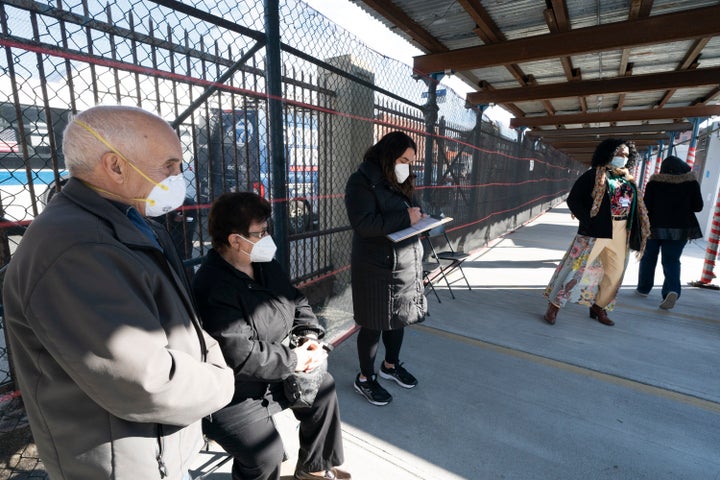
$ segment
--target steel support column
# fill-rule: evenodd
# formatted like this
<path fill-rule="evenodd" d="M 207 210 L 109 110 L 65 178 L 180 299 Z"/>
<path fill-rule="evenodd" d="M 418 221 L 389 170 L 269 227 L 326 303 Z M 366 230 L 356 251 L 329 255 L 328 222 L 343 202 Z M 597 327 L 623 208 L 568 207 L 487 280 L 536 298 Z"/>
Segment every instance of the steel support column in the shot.
<path fill-rule="evenodd" d="M 423 78 L 428 88 L 427 99 L 425 104 L 422 108 L 424 119 L 426 136 L 425 141 L 424 176 L 423 177 L 423 203 L 427 209 L 429 207 L 432 193 L 429 187 L 432 183 L 432 176 L 434 161 L 435 128 L 437 123 L 439 108 L 437 104 L 437 86 L 445 73 L 435 73 Z"/>
<path fill-rule="evenodd" d="M 658 152 L 656 161 L 655 174 L 660 173 L 662 161 L 663 160 L 662 156 L 664 147 L 664 141 L 661 140 L 658 145 Z"/>
<path fill-rule="evenodd" d="M 697 142 L 699 134 L 699 126 L 701 122 L 705 120 L 704 118 L 696 118 L 698 117 L 690 119 L 693 126 L 691 139 L 687 155 L 686 162 L 692 169 L 694 165 L 697 146 Z"/>
<path fill-rule="evenodd" d="M 478 198 L 479 190 L 477 185 L 480 171 L 480 148 L 474 148 L 472 154 L 472 167 L 470 175 L 471 192 L 470 201 L 471 208 L 475 211 L 478 207 Z M 476 105 L 476 121 L 473 134 L 472 143 L 475 147 L 479 147 L 481 140 L 483 115 L 488 106 L 489 105 Z"/>
<path fill-rule="evenodd" d="M 288 204 L 286 173 L 287 169 L 284 154 L 283 134 L 284 124 L 282 100 L 280 32 L 279 19 L 279 0 L 264 0 L 264 17 L 266 37 L 266 76 L 268 100 L 268 136 L 270 167 L 270 188 L 274 202 L 272 215 L 273 223 L 273 236 L 278 247 L 276 258 L 289 274 Z"/>

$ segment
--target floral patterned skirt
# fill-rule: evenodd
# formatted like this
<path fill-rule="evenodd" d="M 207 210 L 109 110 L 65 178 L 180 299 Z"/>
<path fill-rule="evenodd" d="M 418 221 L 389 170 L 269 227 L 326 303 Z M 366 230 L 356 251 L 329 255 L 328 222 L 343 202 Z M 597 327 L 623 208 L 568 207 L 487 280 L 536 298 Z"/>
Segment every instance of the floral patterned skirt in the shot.
<path fill-rule="evenodd" d="M 595 301 L 599 286 L 604 274 L 602 262 L 598 256 L 588 266 L 587 261 L 595 245 L 596 238 L 582 235 L 576 235 L 560 263 L 557 267 L 545 291 L 544 295 L 549 301 L 557 306 L 562 307 L 568 302 L 591 306 Z M 606 308 L 611 311 L 614 307 L 614 298 Z M 625 266 L 630 256 L 626 255 Z"/>

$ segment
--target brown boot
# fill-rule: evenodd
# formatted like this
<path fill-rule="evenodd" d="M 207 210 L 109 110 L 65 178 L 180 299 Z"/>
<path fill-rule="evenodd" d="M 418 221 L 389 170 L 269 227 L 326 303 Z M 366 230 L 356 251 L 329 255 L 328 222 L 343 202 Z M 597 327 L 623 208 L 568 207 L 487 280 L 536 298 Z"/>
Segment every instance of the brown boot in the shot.
<path fill-rule="evenodd" d="M 548 306 L 548 307 L 544 316 L 545 321 L 551 325 L 555 325 L 557 315 L 559 310 L 559 307 L 550 302 L 549 301 Z"/>
<path fill-rule="evenodd" d="M 614 322 L 609 318 L 605 309 L 601 307 L 594 303 L 590 308 L 590 318 L 597 319 L 601 323 L 605 325 L 612 326 L 614 325 Z"/>

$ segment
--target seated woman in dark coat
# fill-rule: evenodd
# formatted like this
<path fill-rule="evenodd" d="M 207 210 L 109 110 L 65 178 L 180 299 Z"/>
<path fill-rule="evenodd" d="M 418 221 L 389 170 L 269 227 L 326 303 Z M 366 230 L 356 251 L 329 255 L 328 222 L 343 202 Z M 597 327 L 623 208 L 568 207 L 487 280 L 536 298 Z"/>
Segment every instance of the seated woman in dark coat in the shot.
<path fill-rule="evenodd" d="M 249 192 L 225 193 L 214 201 L 207 224 L 213 247 L 195 276 L 193 288 L 204 327 L 219 343 L 228 364 L 235 371 L 235 394 L 230 404 L 203 421 L 203 432 L 234 457 L 232 480 L 252 480 L 279 479 L 284 449 L 271 416 L 289 407 L 291 403 L 283 392 L 283 380 L 295 372 L 308 372 L 324 363 L 327 353 L 318 341 L 310 340 L 295 348 L 286 345 L 286 340 L 294 326 L 306 326 L 308 332 L 319 331 L 318 321 L 305 298 L 292 284 L 279 263 L 274 260 L 275 245 L 268 233 L 268 221 L 271 211 L 270 204 L 260 196 Z M 350 479 L 350 474 L 334 467 L 343 463 L 341 425 L 334 381 L 330 374 L 325 373 L 316 398 L 310 407 L 293 407 L 293 413 L 299 421 L 300 446 L 295 475 L 295 479 Z"/>

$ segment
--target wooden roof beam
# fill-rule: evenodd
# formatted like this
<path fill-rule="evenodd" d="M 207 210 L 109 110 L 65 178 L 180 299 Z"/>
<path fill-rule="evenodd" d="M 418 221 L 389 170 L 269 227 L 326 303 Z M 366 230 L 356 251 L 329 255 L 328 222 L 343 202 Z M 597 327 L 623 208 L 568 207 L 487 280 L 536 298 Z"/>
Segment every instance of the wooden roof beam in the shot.
<path fill-rule="evenodd" d="M 567 32 L 552 33 L 511 40 L 499 43 L 419 56 L 414 58 L 414 69 L 420 73 L 432 73 L 450 69 L 459 71 L 552 58 L 568 55 L 588 53 L 621 48 L 712 36 L 717 34 L 717 26 L 720 22 L 720 6 L 711 6 L 662 15 L 571 30 Z M 378 0 L 364 3 L 380 3 Z"/>
<path fill-rule="evenodd" d="M 596 143 L 606 138 L 623 138 L 627 137 L 628 140 L 639 141 L 644 140 L 657 142 L 661 140 L 665 140 L 669 139 L 669 134 L 636 134 L 625 136 L 618 136 L 610 134 L 605 135 L 570 136 L 565 138 L 557 137 L 538 137 L 543 139 L 543 143 L 556 145 L 561 143 L 568 145 L 579 144 Z"/>
<path fill-rule="evenodd" d="M 644 18 L 649 16 L 653 5 L 653 0 L 632 0 L 631 3 L 629 15 L 629 18 Z"/>
<path fill-rule="evenodd" d="M 363 3 L 374 10 L 412 38 L 418 44 L 428 51 L 436 53 L 441 52 L 447 52 L 450 50 L 398 7 L 391 2 L 384 0 L 363 0 Z M 425 72 L 426 74 L 430 74 L 438 72 L 443 72 L 447 69 L 443 68 L 442 69 Z"/>
<path fill-rule="evenodd" d="M 653 0 L 631 0 L 630 11 L 629 10 L 628 20 L 634 20 L 640 18 L 645 18 L 649 16 L 652 6 Z M 633 64 L 630 60 L 630 48 L 622 48 L 621 59 L 618 74 L 619 77 L 630 76 L 632 73 Z M 625 92 L 621 92 L 618 97 L 618 101 L 615 107 L 616 110 L 622 110 L 625 99 Z"/>
<path fill-rule="evenodd" d="M 710 106 L 679 107 L 659 109 L 646 109 L 602 112 L 594 112 L 582 114 L 572 114 L 548 116 L 526 117 L 515 117 L 510 120 L 510 128 L 527 127 L 532 127 L 544 125 L 559 125 L 576 124 L 649 120 L 666 119 L 676 119 L 698 117 L 709 117 L 715 115 L 720 115 L 720 105 Z"/>
<path fill-rule="evenodd" d="M 692 106 L 693 105 L 705 104 L 711 100 L 715 97 L 720 95 L 720 86 L 718 86 L 710 91 L 710 92 L 703 97 L 699 98 L 692 102 Z"/>
<path fill-rule="evenodd" d="M 611 136 L 615 135 L 622 137 L 626 134 L 634 134 L 646 132 L 660 132 L 683 131 L 688 131 L 692 129 L 692 124 L 688 122 L 679 122 L 675 123 L 666 123 L 616 126 L 608 127 L 582 128 L 542 130 L 537 129 L 528 131 L 524 135 L 534 137 L 552 138 L 555 137 L 568 138 L 574 136 L 592 135 Z"/>
<path fill-rule="evenodd" d="M 498 103 L 531 101 L 544 99 L 606 94 L 611 93 L 657 90 L 663 90 L 694 86 L 720 84 L 720 67 L 713 68 L 676 71 L 623 77 L 619 77 L 540 85 L 516 88 L 497 89 L 490 92 L 475 92 L 467 94 L 467 101 L 474 103 Z"/>
<path fill-rule="evenodd" d="M 699 62 L 698 62 L 701 52 L 711 38 L 709 36 L 695 41 L 688 51 L 676 70 L 686 70 L 695 69 L 699 66 Z M 657 106 L 661 108 L 669 101 L 676 91 L 676 89 L 671 89 L 666 92 L 658 103 Z"/>
<path fill-rule="evenodd" d="M 485 43 L 498 43 L 506 40 L 505 36 L 497 25 L 492 19 L 480 2 L 479 0 L 458 0 L 458 2 L 465 10 L 477 25 L 476 34 L 482 38 Z"/>
<path fill-rule="evenodd" d="M 570 148 L 566 147 L 556 147 L 552 145 L 547 146 L 560 150 L 577 154 L 585 154 L 592 155 L 600 141 L 598 141 L 593 144 L 590 144 L 581 148 L 579 147 L 574 147 Z"/>
<path fill-rule="evenodd" d="M 567 7 L 565 0 L 546 0 L 546 4 L 550 8 L 544 9 L 544 17 L 551 33 L 566 32 L 571 29 Z M 572 58 L 569 56 L 561 56 L 559 60 L 568 81 L 581 81 L 581 73 L 579 69 L 573 67 Z M 578 98 L 580 109 L 583 113 L 587 111 L 587 100 L 583 95 Z M 547 111 L 547 105 L 551 105 L 550 100 L 545 98 L 546 109 Z"/>
<path fill-rule="evenodd" d="M 504 105 L 504 108 L 514 115 L 519 116 L 523 116 L 524 112 L 518 107 L 515 104 L 509 103 Z M 489 83 L 482 80 L 478 82 L 478 88 L 484 91 L 490 91 L 490 92 L 495 90 L 493 86 Z M 471 104 L 466 101 L 466 105 L 478 105 L 476 104 Z"/>
<path fill-rule="evenodd" d="M 543 139 L 543 143 L 554 146 L 556 148 L 575 150 L 579 150 L 588 149 L 593 150 L 604 138 L 589 140 L 582 143 L 565 142 L 561 141 L 552 142 L 548 142 Z M 637 139 L 634 137 L 629 138 L 625 138 L 628 142 L 632 141 L 637 146 L 651 146 L 659 144 L 659 139 Z"/>
<path fill-rule="evenodd" d="M 565 0 L 546 0 L 546 4 L 550 7 L 544 10 L 544 16 L 550 32 L 554 33 L 570 31 L 570 24 L 568 16 L 567 7 Z M 568 80 L 579 80 L 580 74 L 579 70 L 573 67 L 572 60 L 569 56 L 564 56 L 559 59 Z"/>
<path fill-rule="evenodd" d="M 472 30 L 487 44 L 492 44 L 506 41 L 506 37 L 481 4 L 479 0 L 457 0 L 476 23 L 476 28 Z M 528 77 L 517 64 L 506 65 L 506 67 L 519 84 L 524 86 L 528 85 Z M 510 110 L 514 109 L 517 110 L 516 106 L 508 103 L 504 107 Z M 553 110 L 548 108 L 549 101 L 545 105 L 548 114 L 554 114 Z M 486 88 L 491 85 L 487 82 L 483 82 Z"/>

